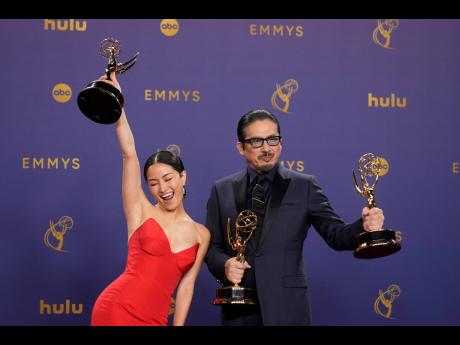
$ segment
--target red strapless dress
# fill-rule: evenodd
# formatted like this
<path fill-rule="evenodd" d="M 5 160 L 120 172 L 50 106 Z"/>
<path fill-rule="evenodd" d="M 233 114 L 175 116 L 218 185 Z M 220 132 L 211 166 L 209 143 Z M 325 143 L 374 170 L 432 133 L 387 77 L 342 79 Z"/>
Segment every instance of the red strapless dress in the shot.
<path fill-rule="evenodd" d="M 128 253 L 125 271 L 102 292 L 97 299 L 92 311 L 91 324 L 95 326 L 124 325 L 167 325 L 169 308 L 172 295 L 180 280 L 183 276 L 194 264 L 199 244 L 193 246 L 176 253 L 172 252 L 169 241 L 163 229 L 153 218 L 148 218 L 133 234 L 128 242 Z"/>

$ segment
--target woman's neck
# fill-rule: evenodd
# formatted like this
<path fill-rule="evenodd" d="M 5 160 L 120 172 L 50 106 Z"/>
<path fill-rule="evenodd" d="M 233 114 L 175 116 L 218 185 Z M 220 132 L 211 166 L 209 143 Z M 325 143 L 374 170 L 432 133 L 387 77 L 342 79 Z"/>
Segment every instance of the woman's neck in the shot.
<path fill-rule="evenodd" d="M 169 220 L 177 220 L 177 219 L 187 215 L 184 208 L 182 202 L 177 208 L 172 210 L 168 210 L 164 208 L 159 204 L 156 205 L 157 210 L 161 213 L 163 217 Z"/>

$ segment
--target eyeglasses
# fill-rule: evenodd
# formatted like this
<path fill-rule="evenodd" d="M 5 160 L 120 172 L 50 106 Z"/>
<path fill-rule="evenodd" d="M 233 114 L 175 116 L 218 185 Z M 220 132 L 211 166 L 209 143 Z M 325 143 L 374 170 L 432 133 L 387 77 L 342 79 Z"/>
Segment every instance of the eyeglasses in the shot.
<path fill-rule="evenodd" d="M 264 141 L 266 141 L 269 146 L 275 146 L 279 145 L 280 142 L 282 137 L 280 136 L 272 136 L 265 138 L 261 138 L 257 137 L 245 139 L 244 138 L 243 143 L 248 143 L 254 148 L 258 148 L 263 146 Z"/>

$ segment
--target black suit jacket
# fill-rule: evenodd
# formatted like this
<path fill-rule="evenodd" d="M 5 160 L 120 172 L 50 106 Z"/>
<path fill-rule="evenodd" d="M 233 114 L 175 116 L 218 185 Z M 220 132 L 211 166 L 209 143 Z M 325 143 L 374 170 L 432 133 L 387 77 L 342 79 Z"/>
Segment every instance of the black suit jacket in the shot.
<path fill-rule="evenodd" d="M 364 231 L 361 219 L 351 224 L 345 224 L 332 208 L 314 176 L 293 172 L 279 165 L 272 187 L 272 194 L 267 208 L 261 236 L 254 257 L 254 262 L 250 262 L 255 272 L 257 291 L 264 325 L 309 325 L 311 321 L 307 279 L 305 275 L 303 255 L 303 246 L 309 227 L 313 226 L 330 247 L 336 250 L 351 250 L 355 248 L 354 237 Z M 211 233 L 211 243 L 205 260 L 211 273 L 221 282 L 226 281 L 224 265 L 227 260 L 237 254 L 229 246 L 226 236 L 227 219 L 229 216 L 233 225 L 239 211 L 244 209 L 247 184 L 246 171 L 242 171 L 214 182 L 207 206 L 207 226 Z"/>

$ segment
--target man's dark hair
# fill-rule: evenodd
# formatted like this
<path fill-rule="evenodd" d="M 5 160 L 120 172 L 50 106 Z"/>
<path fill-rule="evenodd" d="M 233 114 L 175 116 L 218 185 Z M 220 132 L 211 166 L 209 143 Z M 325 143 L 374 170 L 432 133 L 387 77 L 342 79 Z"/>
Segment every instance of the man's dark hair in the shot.
<path fill-rule="evenodd" d="M 259 110 L 253 110 L 243 115 L 238 122 L 237 133 L 238 138 L 239 142 L 243 142 L 245 138 L 244 133 L 245 128 L 254 122 L 260 120 L 269 120 L 277 125 L 278 135 L 281 135 L 280 127 L 278 119 L 273 114 L 266 110 L 261 109 Z"/>
<path fill-rule="evenodd" d="M 180 157 L 172 152 L 167 150 L 160 150 L 149 157 L 146 161 L 144 167 L 144 177 L 147 182 L 147 171 L 150 166 L 157 163 L 161 163 L 166 164 L 170 166 L 178 172 L 181 173 L 185 170 L 183 163 Z"/>

